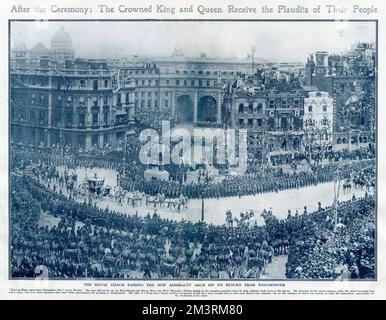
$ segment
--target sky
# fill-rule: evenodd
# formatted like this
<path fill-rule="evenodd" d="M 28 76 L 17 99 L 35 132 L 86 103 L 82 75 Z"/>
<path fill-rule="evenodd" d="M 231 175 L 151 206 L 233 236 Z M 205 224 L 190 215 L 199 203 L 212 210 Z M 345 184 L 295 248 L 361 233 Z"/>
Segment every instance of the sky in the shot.
<path fill-rule="evenodd" d="M 28 50 L 38 42 L 42 42 L 49 49 L 51 36 L 62 26 L 71 34 L 76 56 L 86 58 L 115 58 L 134 55 L 165 57 L 171 56 L 175 48 L 181 48 L 186 56 L 197 57 L 204 51 L 208 57 L 225 58 L 245 58 L 255 47 L 255 57 L 271 61 L 290 62 L 304 62 L 309 54 L 322 50 L 332 53 L 340 53 L 349 48 L 354 42 L 375 42 L 375 22 L 350 22 L 346 21 L 324 22 L 265 22 L 203 21 L 180 22 L 118 21 L 69 21 L 65 22 L 41 21 L 21 22 L 11 22 L 11 47 L 17 44 L 24 43 Z"/>

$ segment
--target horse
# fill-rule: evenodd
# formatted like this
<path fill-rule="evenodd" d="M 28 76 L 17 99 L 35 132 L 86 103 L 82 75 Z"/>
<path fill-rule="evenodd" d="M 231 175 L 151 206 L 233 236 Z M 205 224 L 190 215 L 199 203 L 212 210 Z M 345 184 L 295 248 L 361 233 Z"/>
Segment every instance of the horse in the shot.
<path fill-rule="evenodd" d="M 233 221 L 232 214 L 230 210 L 229 209 L 226 213 L 226 221 L 227 227 L 233 227 Z"/>
<path fill-rule="evenodd" d="M 349 193 L 351 192 L 351 188 L 352 186 L 350 180 L 346 180 L 343 185 L 343 193 Z"/>

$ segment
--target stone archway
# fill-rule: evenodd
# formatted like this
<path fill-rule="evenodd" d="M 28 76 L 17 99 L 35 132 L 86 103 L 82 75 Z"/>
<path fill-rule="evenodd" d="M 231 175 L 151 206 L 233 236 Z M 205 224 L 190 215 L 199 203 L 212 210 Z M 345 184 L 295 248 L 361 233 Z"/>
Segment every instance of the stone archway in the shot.
<path fill-rule="evenodd" d="M 200 98 L 198 103 L 197 118 L 198 121 L 209 122 L 216 122 L 217 112 L 217 103 L 216 99 L 211 96 L 204 96 Z"/>
<path fill-rule="evenodd" d="M 175 114 L 178 123 L 183 123 L 192 122 L 193 120 L 193 112 L 194 114 L 193 107 L 193 103 L 191 97 L 188 95 L 182 95 L 177 98 L 176 105 Z"/>

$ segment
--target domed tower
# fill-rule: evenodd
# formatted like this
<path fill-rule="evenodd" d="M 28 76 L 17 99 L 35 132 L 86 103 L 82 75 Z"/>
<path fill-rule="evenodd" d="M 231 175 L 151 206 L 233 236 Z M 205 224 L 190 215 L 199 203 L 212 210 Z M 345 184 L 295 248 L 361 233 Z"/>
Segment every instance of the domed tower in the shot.
<path fill-rule="evenodd" d="M 36 57 L 38 58 L 42 56 L 48 56 L 49 54 L 49 50 L 45 47 L 43 43 L 39 42 L 34 47 L 30 49 L 29 54 L 30 57 Z"/>
<path fill-rule="evenodd" d="M 72 39 L 70 34 L 64 30 L 64 27 L 60 27 L 60 28 L 54 35 L 51 40 L 50 54 L 50 58 L 53 60 L 61 61 L 70 60 L 74 59 L 74 49 L 72 45 Z"/>
<path fill-rule="evenodd" d="M 306 86 L 311 86 L 312 84 L 312 77 L 315 70 L 315 64 L 313 59 L 313 55 L 311 54 L 307 61 L 306 66 L 306 75 L 305 82 Z"/>

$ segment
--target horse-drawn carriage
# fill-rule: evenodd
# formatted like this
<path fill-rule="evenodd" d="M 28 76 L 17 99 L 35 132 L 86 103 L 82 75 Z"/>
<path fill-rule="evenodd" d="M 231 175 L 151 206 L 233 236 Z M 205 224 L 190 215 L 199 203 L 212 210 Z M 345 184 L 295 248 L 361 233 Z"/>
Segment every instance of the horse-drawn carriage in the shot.
<path fill-rule="evenodd" d="M 167 199 L 163 201 L 166 203 L 167 208 L 170 208 L 174 210 L 179 211 L 184 210 L 188 208 L 188 198 L 184 196 L 181 195 L 179 198 L 171 199 Z"/>
<path fill-rule="evenodd" d="M 171 276 L 174 278 L 179 277 L 180 273 L 180 268 L 177 263 L 161 262 L 158 269 L 158 274 L 159 278 L 163 278 Z"/>
<path fill-rule="evenodd" d="M 89 192 L 94 193 L 98 195 L 102 194 L 102 191 L 104 183 L 104 179 L 98 177 L 96 173 L 95 173 L 94 177 L 89 178 L 87 177 L 84 179 L 86 180 Z"/>
<path fill-rule="evenodd" d="M 109 268 L 115 268 L 117 264 L 117 258 L 111 255 L 105 255 L 103 258 L 102 262 L 104 265 L 105 266 Z"/>
<path fill-rule="evenodd" d="M 258 268 L 262 269 L 264 266 L 264 262 L 263 258 L 255 257 L 249 257 L 247 262 L 248 268 Z"/>
<path fill-rule="evenodd" d="M 80 258 L 80 253 L 79 249 L 69 248 L 71 249 L 65 249 L 63 253 L 63 257 L 66 259 L 74 260 L 79 262 Z"/>

